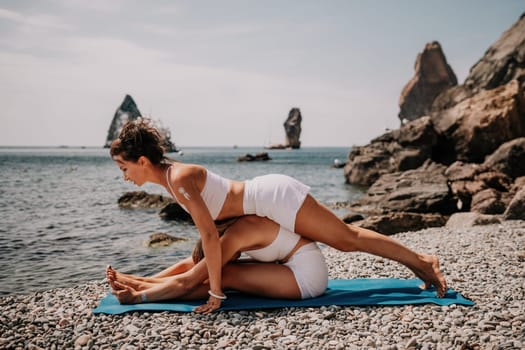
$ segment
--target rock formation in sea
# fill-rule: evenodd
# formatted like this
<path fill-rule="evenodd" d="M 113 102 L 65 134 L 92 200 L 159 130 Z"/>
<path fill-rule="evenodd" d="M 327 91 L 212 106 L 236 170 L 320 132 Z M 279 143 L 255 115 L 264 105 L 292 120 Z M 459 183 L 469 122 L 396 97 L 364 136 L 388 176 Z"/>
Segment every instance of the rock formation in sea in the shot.
<path fill-rule="evenodd" d="M 187 239 L 185 238 L 175 237 L 163 232 L 157 232 L 152 234 L 148 238 L 145 242 L 144 240 L 144 245 L 147 247 L 153 248 L 162 247 L 166 247 L 171 245 L 174 243 L 181 241 L 186 241 Z"/>
<path fill-rule="evenodd" d="M 134 100 L 130 95 L 126 95 L 123 101 L 120 106 L 116 110 L 113 118 L 109 128 L 106 140 L 104 147 L 109 148 L 111 144 L 118 136 L 123 126 L 127 121 L 135 120 L 142 116 Z"/>
<path fill-rule="evenodd" d="M 399 118 L 402 122 L 411 121 L 429 114 L 434 100 L 441 92 L 453 86 L 457 85 L 457 79 L 455 74 L 446 59 L 439 42 L 435 41 L 426 45 L 422 53 L 418 54 L 415 64 L 415 76 L 406 84 L 401 93 L 399 104 L 400 107 Z"/>
<path fill-rule="evenodd" d="M 272 149 L 299 149 L 301 144 L 300 138 L 301 130 L 302 116 L 299 108 L 292 108 L 289 113 L 288 117 L 283 125 L 285 130 L 285 134 L 286 136 L 284 144 L 271 144 L 265 148 Z"/>
<path fill-rule="evenodd" d="M 144 191 L 131 191 L 123 194 L 118 200 L 118 207 L 125 209 L 160 209 L 173 202 L 171 198 L 156 194 L 150 194 Z"/>
<path fill-rule="evenodd" d="M 160 209 L 159 214 L 160 217 L 165 220 L 172 220 L 194 224 L 190 214 L 185 211 L 179 204 L 170 197 L 163 196 L 158 194 L 151 194 L 144 191 L 131 191 L 123 194 L 118 200 L 118 207 L 125 209 Z"/>
<path fill-rule="evenodd" d="M 256 153 L 255 155 L 248 153 L 242 156 L 238 157 L 237 161 L 240 162 L 244 162 L 261 161 L 265 161 L 272 160 L 267 152 L 259 152 L 261 153 Z"/>
<path fill-rule="evenodd" d="M 468 212 L 478 215 L 495 216 L 494 220 L 481 219 L 477 216 L 469 222 L 492 222 L 497 219 L 524 219 L 525 194 L 523 190 L 525 183 L 525 35 L 525 14 L 494 43 L 474 66 L 463 84 L 456 85 L 454 73 L 447 63 L 440 47 L 436 42 L 428 43 L 416 61 L 416 74 L 402 91 L 399 117 L 406 120 L 399 129 L 390 131 L 374 139 L 368 145 L 352 147 L 344 171 L 347 183 L 369 186 L 367 193 L 359 200 L 351 204 L 351 214 L 360 213 L 369 216 L 355 223 L 385 233 L 399 232 L 399 226 L 406 230 L 441 225 L 451 216 L 458 220 L 457 213 Z"/>
<path fill-rule="evenodd" d="M 130 95 L 126 95 L 123 101 L 116 111 L 110 125 L 104 147 L 109 148 L 111 144 L 118 136 L 124 124 L 128 121 L 138 119 L 142 116 L 134 100 Z M 173 152 L 177 151 L 175 145 L 171 140 L 171 133 L 169 129 L 163 126 L 161 122 L 152 120 L 153 123 L 160 133 L 164 140 L 164 147 L 167 152 Z"/>

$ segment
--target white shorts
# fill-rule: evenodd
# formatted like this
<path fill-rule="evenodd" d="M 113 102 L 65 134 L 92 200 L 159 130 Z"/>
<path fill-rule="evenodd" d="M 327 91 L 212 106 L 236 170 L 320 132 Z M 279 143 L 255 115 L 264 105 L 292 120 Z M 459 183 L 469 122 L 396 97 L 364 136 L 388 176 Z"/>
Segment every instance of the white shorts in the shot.
<path fill-rule="evenodd" d="M 295 232 L 295 221 L 298 211 L 302 205 L 310 189 L 310 187 L 289 176 L 278 174 L 269 174 L 245 181 L 243 204 L 244 214 L 255 214 L 258 216 L 267 217 L 289 230 Z"/>
<path fill-rule="evenodd" d="M 323 294 L 327 288 L 328 280 L 328 271 L 324 256 L 317 244 L 312 242 L 299 248 L 289 260 L 284 265 L 291 269 L 301 292 L 301 298 L 304 299 L 316 297 Z"/>

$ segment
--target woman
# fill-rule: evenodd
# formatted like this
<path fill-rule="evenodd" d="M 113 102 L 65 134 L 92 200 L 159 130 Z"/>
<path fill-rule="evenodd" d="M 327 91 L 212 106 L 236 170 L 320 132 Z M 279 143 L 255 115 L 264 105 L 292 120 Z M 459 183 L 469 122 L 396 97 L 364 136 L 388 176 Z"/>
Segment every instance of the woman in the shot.
<path fill-rule="evenodd" d="M 219 239 L 214 221 L 250 214 L 267 217 L 287 229 L 313 241 L 321 242 L 343 251 L 358 251 L 365 252 L 400 262 L 409 268 L 425 283 L 425 287 L 435 286 L 439 297 L 443 297 L 447 289 L 446 282 L 440 271 L 438 258 L 432 255 L 416 253 L 390 237 L 385 236 L 373 231 L 346 224 L 327 208 L 316 201 L 309 193 L 309 187 L 288 176 L 280 175 L 266 175 L 242 182 L 225 179 L 199 165 L 170 162 L 164 155 L 161 138 L 157 130 L 145 120 L 140 119 L 125 124 L 118 138 L 112 143 L 110 154 L 124 174 L 124 179 L 140 186 L 146 182 L 151 182 L 163 186 L 192 217 L 200 234 L 207 261 L 211 295 L 206 305 L 212 311 L 220 306 L 222 293 L 221 282 L 221 253 Z"/>
<path fill-rule="evenodd" d="M 328 281 L 328 272 L 324 258 L 317 244 L 285 229 L 269 219 L 250 215 L 239 218 L 228 228 L 220 239 L 223 263 L 222 288 L 233 289 L 252 294 L 275 298 L 302 299 L 315 297 L 325 293 Z M 204 283 L 208 276 L 205 259 L 197 243 L 194 255 L 150 278 L 121 274 L 109 266 L 105 273 L 114 293 L 121 303 L 135 303 L 173 299 L 202 299 L 214 292 L 209 292 L 209 285 Z M 227 263 L 237 260 L 242 252 L 257 262 Z M 207 306 L 196 308 L 197 312 L 212 312 Z"/>

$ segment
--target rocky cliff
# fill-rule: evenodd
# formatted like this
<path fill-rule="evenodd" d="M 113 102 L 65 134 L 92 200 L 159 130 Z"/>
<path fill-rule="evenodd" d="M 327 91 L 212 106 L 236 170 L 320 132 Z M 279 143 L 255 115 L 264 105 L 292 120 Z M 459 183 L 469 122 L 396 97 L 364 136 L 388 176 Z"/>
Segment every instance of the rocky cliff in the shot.
<path fill-rule="evenodd" d="M 402 90 L 399 103 L 400 107 L 399 117 L 402 122 L 410 121 L 421 117 L 430 113 L 434 99 L 442 92 L 451 87 L 457 85 L 457 79 L 455 74 L 452 69 L 448 64 L 440 44 L 436 41 L 426 45 L 422 53 L 418 54 L 415 64 L 415 75 L 405 86 Z"/>
<path fill-rule="evenodd" d="M 126 95 L 123 101 L 116 111 L 110 125 L 104 147 L 109 148 L 111 144 L 118 136 L 124 124 L 129 121 L 138 119 L 142 116 L 134 100 L 130 95 Z M 164 147 L 167 152 L 173 152 L 177 151 L 175 145 L 171 140 L 171 134 L 168 128 L 164 127 L 160 121 L 154 121 L 155 126 L 159 131 L 164 140 Z"/>
<path fill-rule="evenodd" d="M 401 92 L 399 117 L 405 121 L 399 129 L 388 132 L 372 140 L 370 144 L 352 148 L 344 171 L 347 183 L 370 186 L 367 194 L 352 206 L 352 211 L 369 215 L 360 225 L 374 229 L 380 228 L 387 233 L 393 233 L 400 224 L 405 229 L 413 222 L 413 229 L 444 224 L 448 218 L 468 211 L 482 215 L 496 215 L 496 219 L 525 219 L 525 191 L 521 190 L 525 181 L 525 94 L 525 16 L 523 16 L 494 43 L 474 66 L 463 84 L 456 85 L 455 76 L 437 42 L 428 43 L 416 60 L 416 73 Z M 484 219 L 476 222 L 492 222 Z M 389 226 L 385 222 L 396 223 Z M 438 221 L 435 215 L 442 216 Z"/>

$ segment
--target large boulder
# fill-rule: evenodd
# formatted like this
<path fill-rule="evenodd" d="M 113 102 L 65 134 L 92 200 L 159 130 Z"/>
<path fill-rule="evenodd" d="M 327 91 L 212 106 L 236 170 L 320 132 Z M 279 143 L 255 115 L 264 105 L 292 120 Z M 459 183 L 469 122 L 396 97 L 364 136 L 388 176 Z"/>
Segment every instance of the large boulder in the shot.
<path fill-rule="evenodd" d="M 344 170 L 347 183 L 369 186 L 377 180 L 381 175 L 398 171 L 408 170 L 417 168 L 432 156 L 433 148 L 437 141 L 437 135 L 433 127 L 430 117 L 423 117 L 406 124 L 400 128 L 386 133 L 371 141 L 370 145 L 353 147 L 348 157 Z"/>
<path fill-rule="evenodd" d="M 525 186 L 517 192 L 504 212 L 503 216 L 505 220 L 525 220 Z"/>
<path fill-rule="evenodd" d="M 422 166 L 416 169 L 388 174 L 384 174 L 372 185 L 361 199 L 352 205 L 354 211 L 360 213 L 369 213 L 373 215 L 384 214 L 390 212 L 438 213 L 447 215 L 456 211 L 456 204 L 449 189 L 445 175 L 446 167 L 442 165 L 428 161 Z"/>
<path fill-rule="evenodd" d="M 521 137 L 507 142 L 501 145 L 496 151 L 486 158 L 483 164 L 484 167 L 500 171 L 504 173 L 513 179 L 525 175 L 525 137 Z"/>
<path fill-rule="evenodd" d="M 493 224 L 497 224 L 501 223 L 500 218 L 496 215 L 492 215 L 482 214 L 474 212 L 460 212 L 454 214 L 450 216 L 446 224 L 446 227 L 451 230 L 457 230 L 469 228 L 473 226 L 489 225 Z"/>
<path fill-rule="evenodd" d="M 515 79 L 519 79 L 525 75 L 525 14 L 522 14 L 519 20 L 513 26 L 503 33 L 499 39 L 488 49 L 483 57 L 472 67 L 464 85 L 475 91 L 483 89 L 492 89 L 506 84 Z"/>
<path fill-rule="evenodd" d="M 368 217 L 361 221 L 353 222 L 354 225 L 381 233 L 386 235 L 390 235 L 402 232 L 412 231 L 416 231 L 427 228 L 434 227 L 439 227 L 445 225 L 447 221 L 445 216 L 438 214 L 427 214 L 403 212 L 394 212 L 386 214 Z"/>
<path fill-rule="evenodd" d="M 399 117 L 402 122 L 414 120 L 430 113 L 434 99 L 442 92 L 451 87 L 457 85 L 457 79 L 452 69 L 447 61 L 439 43 L 436 41 L 426 44 L 422 53 L 418 54 L 415 64 L 415 76 L 406 84 L 401 93 L 399 104 L 400 108 Z"/>
<path fill-rule="evenodd" d="M 349 154 L 348 159 L 344 168 L 344 174 L 347 183 L 366 186 L 370 186 L 372 184 L 383 175 L 396 171 L 396 161 L 394 155 L 399 153 L 403 148 L 396 142 L 385 142 L 377 141 L 365 146 L 354 146 Z"/>
<path fill-rule="evenodd" d="M 477 212 L 483 214 L 502 214 L 505 210 L 506 207 L 504 202 L 502 200 L 502 196 L 500 192 L 492 188 L 486 188 L 474 194 L 472 198 L 471 206 L 470 211 Z"/>
<path fill-rule="evenodd" d="M 458 161 L 449 166 L 446 170 L 445 173 L 449 186 L 457 204 L 458 211 L 467 211 L 472 210 L 480 213 L 491 214 L 501 213 L 509 200 L 507 194 L 512 186 L 512 179 L 502 172 L 474 163 L 465 163 Z"/>
<path fill-rule="evenodd" d="M 457 160 L 480 163 L 485 157 L 493 152 L 503 143 L 525 135 L 525 118 L 522 109 L 525 104 L 523 90 L 517 81 L 513 80 L 507 84 L 491 90 L 484 90 L 448 109 L 432 113 L 431 117 L 434 127 L 442 140 L 436 153 L 440 155 L 441 161 L 446 162 Z"/>

